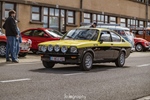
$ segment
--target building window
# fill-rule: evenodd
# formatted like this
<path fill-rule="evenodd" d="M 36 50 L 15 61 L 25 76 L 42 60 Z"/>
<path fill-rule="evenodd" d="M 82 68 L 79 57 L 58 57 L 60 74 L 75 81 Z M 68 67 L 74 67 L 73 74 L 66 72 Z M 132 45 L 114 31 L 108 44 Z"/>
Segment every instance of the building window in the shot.
<path fill-rule="evenodd" d="M 138 27 L 138 20 L 132 19 L 128 19 L 128 23 L 127 21 L 128 25 L 128 27 Z"/>
<path fill-rule="evenodd" d="M 74 11 L 67 11 L 68 18 L 68 22 L 66 23 L 71 24 L 75 24 L 75 15 Z"/>
<path fill-rule="evenodd" d="M 9 14 L 8 14 L 10 10 L 16 10 L 16 8 L 14 7 L 16 7 L 14 3 L 5 3 L 4 6 L 5 12 L 3 13 L 5 13 L 4 17 L 7 18 L 9 17 Z"/>
<path fill-rule="evenodd" d="M 145 0 L 137 0 L 138 2 L 145 3 L 147 1 Z"/>
<path fill-rule="evenodd" d="M 50 8 L 49 13 L 49 27 L 53 29 L 59 30 L 59 10 L 60 9 Z"/>
<path fill-rule="evenodd" d="M 116 24 L 116 17 L 109 17 L 109 23 L 112 24 Z"/>
<path fill-rule="evenodd" d="M 126 27 L 126 19 L 124 18 L 120 18 L 120 25 L 124 27 Z"/>
<path fill-rule="evenodd" d="M 91 14 L 89 13 L 84 13 L 84 23 L 91 23 Z"/>
<path fill-rule="evenodd" d="M 108 23 L 108 17 L 109 16 L 105 15 L 105 23 Z"/>
<path fill-rule="evenodd" d="M 60 24 L 60 30 L 61 32 L 65 32 L 65 10 L 60 10 L 61 12 L 60 11 L 61 16 L 60 14 L 61 19 Z"/>
<path fill-rule="evenodd" d="M 93 22 L 97 22 L 97 15 L 95 14 L 92 15 Z"/>
<path fill-rule="evenodd" d="M 43 27 L 48 28 L 48 8 L 44 8 L 43 11 L 43 23 L 44 21 Z"/>
<path fill-rule="evenodd" d="M 0 1 L 0 29 L 2 26 L 2 3 Z"/>
<path fill-rule="evenodd" d="M 32 21 L 41 21 L 41 8 L 40 7 L 32 6 Z"/>
<path fill-rule="evenodd" d="M 147 27 L 150 27 L 150 22 L 148 22 L 147 25 Z"/>
<path fill-rule="evenodd" d="M 144 27 L 144 21 L 139 21 L 139 27 Z"/>
<path fill-rule="evenodd" d="M 62 9 L 50 8 L 44 7 L 43 10 L 43 20 L 44 24 L 43 27 L 48 28 L 50 28 L 58 30 L 62 32 L 65 32 L 65 28 L 66 28 L 65 24 L 67 23 L 66 20 L 66 10 Z M 72 17 L 72 13 L 69 12 L 69 22 L 71 23 L 75 23 L 74 20 L 75 20 L 74 17 L 75 16 L 74 13 Z M 73 16 L 73 20 L 72 18 Z"/>
<path fill-rule="evenodd" d="M 104 15 L 97 15 L 97 22 L 100 23 L 104 23 Z"/>

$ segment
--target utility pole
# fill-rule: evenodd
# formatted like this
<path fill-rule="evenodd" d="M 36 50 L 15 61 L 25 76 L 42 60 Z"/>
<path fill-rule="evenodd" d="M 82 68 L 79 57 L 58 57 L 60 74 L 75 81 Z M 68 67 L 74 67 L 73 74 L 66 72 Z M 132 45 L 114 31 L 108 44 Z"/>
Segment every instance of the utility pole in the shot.
<path fill-rule="evenodd" d="M 148 12 L 149 0 L 146 0 L 146 27 L 148 27 Z"/>
<path fill-rule="evenodd" d="M 83 12 L 83 0 L 80 0 L 80 24 L 82 22 Z"/>

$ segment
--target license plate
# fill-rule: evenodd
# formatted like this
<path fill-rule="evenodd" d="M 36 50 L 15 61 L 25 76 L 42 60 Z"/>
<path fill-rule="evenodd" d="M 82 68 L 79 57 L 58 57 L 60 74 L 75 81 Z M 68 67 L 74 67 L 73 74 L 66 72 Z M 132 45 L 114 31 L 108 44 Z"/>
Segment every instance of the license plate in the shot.
<path fill-rule="evenodd" d="M 50 60 L 53 61 L 59 61 L 60 62 L 65 61 L 65 57 L 50 57 Z"/>

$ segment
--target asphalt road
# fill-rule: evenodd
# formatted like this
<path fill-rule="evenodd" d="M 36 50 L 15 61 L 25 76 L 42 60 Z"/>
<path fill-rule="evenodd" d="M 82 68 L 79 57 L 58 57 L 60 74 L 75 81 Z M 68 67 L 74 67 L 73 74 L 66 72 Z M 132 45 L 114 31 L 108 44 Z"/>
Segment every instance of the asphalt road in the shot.
<path fill-rule="evenodd" d="M 54 69 L 50 70 L 44 68 L 41 63 L 39 55 L 34 55 L 30 54 L 24 58 L 20 58 L 20 64 L 12 63 L 5 63 L 5 58 L 0 58 L 0 100 L 135 100 L 135 99 L 150 95 L 150 52 L 138 53 L 136 52 L 131 54 L 129 58 L 126 59 L 126 63 L 124 68 L 115 67 L 115 64 L 111 63 L 101 64 L 95 64 L 92 70 L 88 72 L 84 72 L 80 71 L 76 65 L 65 65 L 57 64 Z"/>

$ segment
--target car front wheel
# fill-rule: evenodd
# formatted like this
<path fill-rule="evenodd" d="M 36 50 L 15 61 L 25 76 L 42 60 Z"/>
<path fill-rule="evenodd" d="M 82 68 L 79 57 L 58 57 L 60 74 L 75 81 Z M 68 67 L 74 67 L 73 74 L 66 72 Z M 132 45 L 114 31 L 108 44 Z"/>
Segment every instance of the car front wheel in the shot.
<path fill-rule="evenodd" d="M 6 55 L 6 44 L 4 43 L 0 43 L 0 56 L 3 57 Z"/>
<path fill-rule="evenodd" d="M 117 67 L 123 67 L 123 66 L 125 63 L 125 53 L 123 52 L 121 52 L 119 56 L 115 62 L 115 63 Z"/>
<path fill-rule="evenodd" d="M 42 61 L 44 67 L 47 68 L 53 68 L 55 64 L 56 63 L 50 62 Z"/>
<path fill-rule="evenodd" d="M 83 57 L 81 65 L 80 63 L 80 68 L 85 71 L 89 71 L 92 67 L 93 63 L 93 57 L 91 53 L 86 53 Z"/>
<path fill-rule="evenodd" d="M 138 44 L 134 47 L 137 49 L 135 50 L 139 52 L 143 51 L 143 46 L 140 44 Z"/>

